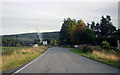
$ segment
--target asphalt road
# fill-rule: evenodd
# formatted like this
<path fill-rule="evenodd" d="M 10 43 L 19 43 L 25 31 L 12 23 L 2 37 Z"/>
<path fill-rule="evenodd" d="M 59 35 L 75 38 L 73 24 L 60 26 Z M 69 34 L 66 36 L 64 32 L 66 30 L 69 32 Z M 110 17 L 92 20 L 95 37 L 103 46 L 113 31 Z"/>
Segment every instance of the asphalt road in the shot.
<path fill-rule="evenodd" d="M 70 51 L 68 51 L 70 50 L 66 48 L 54 47 L 53 48 L 49 48 L 49 50 L 43 55 L 39 57 L 33 62 L 17 72 L 18 73 L 118 73 L 118 69 L 102 63 L 89 59 L 74 53 Z"/>

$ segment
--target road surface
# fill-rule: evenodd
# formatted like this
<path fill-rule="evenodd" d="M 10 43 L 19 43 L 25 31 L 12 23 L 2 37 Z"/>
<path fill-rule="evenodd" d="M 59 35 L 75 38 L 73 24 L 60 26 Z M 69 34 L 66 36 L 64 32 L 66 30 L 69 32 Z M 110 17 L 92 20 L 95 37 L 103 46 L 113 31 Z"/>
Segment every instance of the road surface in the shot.
<path fill-rule="evenodd" d="M 49 48 L 49 50 L 43 55 L 37 58 L 37 60 L 36 60 L 30 64 L 25 67 L 24 67 L 18 71 L 16 72 L 19 73 L 118 73 L 118 69 L 102 63 L 89 59 L 74 53 L 70 51 L 68 51 L 70 50 L 66 48 L 54 47 L 53 48 Z"/>

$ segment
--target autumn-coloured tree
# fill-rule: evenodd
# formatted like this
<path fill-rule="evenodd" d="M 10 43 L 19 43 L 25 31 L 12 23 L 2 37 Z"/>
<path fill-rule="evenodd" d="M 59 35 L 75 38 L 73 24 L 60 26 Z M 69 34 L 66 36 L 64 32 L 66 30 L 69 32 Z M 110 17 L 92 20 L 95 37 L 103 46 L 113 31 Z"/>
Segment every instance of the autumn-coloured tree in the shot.
<path fill-rule="evenodd" d="M 74 34 L 77 28 L 77 23 L 75 19 L 74 20 L 72 24 L 70 28 L 69 26 L 69 30 L 70 38 L 69 36 L 71 43 L 72 43 L 76 42 L 73 40 L 75 39 Z"/>
<path fill-rule="evenodd" d="M 52 46 L 54 45 L 54 44 L 52 40 L 50 42 L 51 47 Z"/>
<path fill-rule="evenodd" d="M 77 24 L 78 22 L 77 29 L 80 31 L 84 31 L 86 28 L 84 21 L 80 20 L 78 20 Z"/>
<path fill-rule="evenodd" d="M 54 46 L 58 46 L 57 41 L 56 39 L 54 42 Z"/>
<path fill-rule="evenodd" d="M 74 44 L 82 44 L 84 39 L 83 35 L 82 37 L 84 31 L 86 28 L 85 24 L 82 20 L 78 20 L 77 23 L 76 28 L 74 34 L 74 42 L 75 40 Z"/>
<path fill-rule="evenodd" d="M 83 35 L 82 37 L 83 32 L 86 28 L 85 24 L 82 20 L 78 20 L 76 23 L 76 20 L 73 20 L 73 22 L 69 30 L 70 36 L 70 40 L 72 44 L 78 44 L 82 43 L 82 40 L 80 39 L 83 39 Z"/>
<path fill-rule="evenodd" d="M 77 22 L 74 18 L 73 20 L 69 18 L 66 19 L 64 19 L 64 24 L 63 22 L 62 28 L 60 32 L 60 40 L 62 43 L 62 45 L 65 45 L 68 44 L 66 45 L 70 44 L 68 45 L 73 44 L 71 45 L 78 44 L 82 44 L 86 43 L 87 40 L 92 40 L 85 37 L 92 37 L 87 34 L 89 34 L 87 29 L 87 31 L 86 32 L 86 28 L 88 28 L 90 27 L 86 27 L 85 23 L 83 22 L 85 21 L 79 20 Z M 93 34 L 91 32 L 89 33 Z M 88 30 L 90 31 L 92 30 Z"/>

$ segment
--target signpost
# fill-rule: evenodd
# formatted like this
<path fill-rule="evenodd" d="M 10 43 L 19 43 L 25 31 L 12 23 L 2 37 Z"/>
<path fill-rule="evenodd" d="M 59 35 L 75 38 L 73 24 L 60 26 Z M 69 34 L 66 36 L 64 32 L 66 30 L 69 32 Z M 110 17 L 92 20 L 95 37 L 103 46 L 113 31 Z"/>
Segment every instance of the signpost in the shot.
<path fill-rule="evenodd" d="M 117 40 L 117 44 L 119 50 L 120 48 L 120 40 Z"/>

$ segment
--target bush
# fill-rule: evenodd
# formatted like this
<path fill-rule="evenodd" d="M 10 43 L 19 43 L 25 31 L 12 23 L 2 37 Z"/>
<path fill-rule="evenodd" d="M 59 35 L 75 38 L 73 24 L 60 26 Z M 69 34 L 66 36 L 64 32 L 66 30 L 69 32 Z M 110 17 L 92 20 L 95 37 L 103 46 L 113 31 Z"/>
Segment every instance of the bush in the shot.
<path fill-rule="evenodd" d="M 22 52 L 23 55 L 27 54 L 29 52 Z"/>
<path fill-rule="evenodd" d="M 92 51 L 91 47 L 87 46 L 86 45 L 83 49 L 84 52 L 88 52 L 92 53 L 93 49 Z"/>
<path fill-rule="evenodd" d="M 2 50 L 2 55 L 11 55 L 13 53 L 13 49 L 15 48 L 11 47 L 3 47 Z"/>
<path fill-rule="evenodd" d="M 101 46 L 103 47 L 101 48 L 108 49 L 110 48 L 110 44 L 106 41 L 102 41 Z"/>

